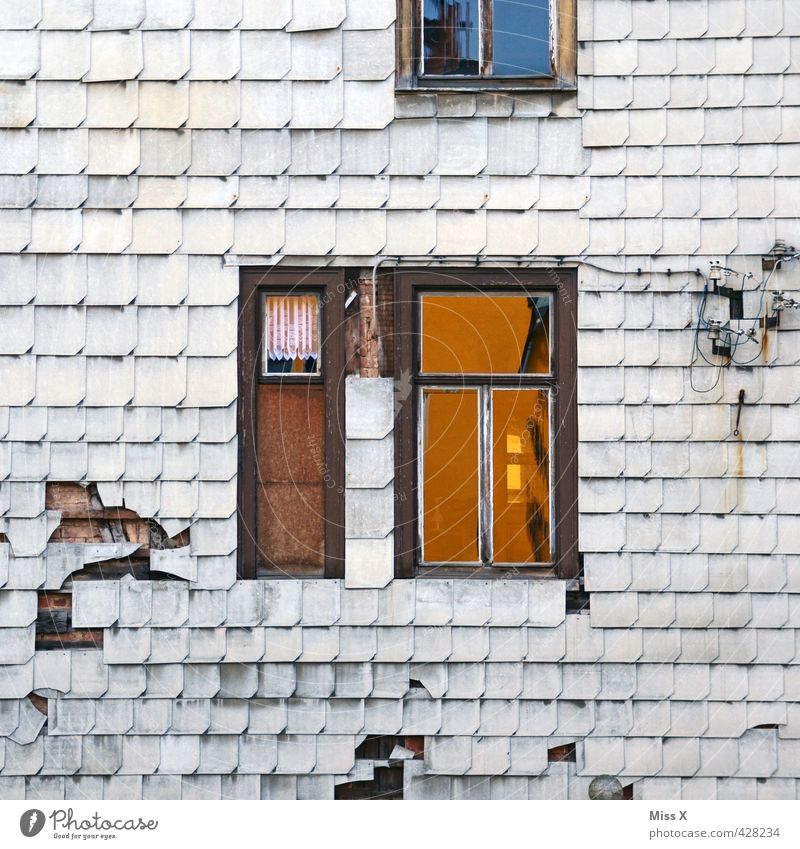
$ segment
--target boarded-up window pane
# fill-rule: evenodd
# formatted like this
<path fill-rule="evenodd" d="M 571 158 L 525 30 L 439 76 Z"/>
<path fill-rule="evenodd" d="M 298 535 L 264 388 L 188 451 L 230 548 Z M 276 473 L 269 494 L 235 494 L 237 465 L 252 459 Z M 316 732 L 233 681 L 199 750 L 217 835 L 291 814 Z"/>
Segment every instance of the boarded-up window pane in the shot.
<path fill-rule="evenodd" d="M 258 387 L 259 445 L 258 458 L 258 546 L 260 559 L 266 570 L 276 572 L 321 574 L 324 564 L 324 472 L 324 387 L 320 384 L 289 385 L 263 384 Z"/>

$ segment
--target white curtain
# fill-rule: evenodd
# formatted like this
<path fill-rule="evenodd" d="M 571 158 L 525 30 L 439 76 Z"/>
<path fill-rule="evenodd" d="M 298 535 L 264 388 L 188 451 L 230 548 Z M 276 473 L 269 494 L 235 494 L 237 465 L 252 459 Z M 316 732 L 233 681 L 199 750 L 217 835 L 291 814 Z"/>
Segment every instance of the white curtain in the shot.
<path fill-rule="evenodd" d="M 318 330 L 318 298 L 313 295 L 292 295 L 290 296 L 268 296 L 266 300 L 266 336 L 265 345 L 268 356 L 273 359 L 286 360 L 317 358 L 319 349 Z"/>

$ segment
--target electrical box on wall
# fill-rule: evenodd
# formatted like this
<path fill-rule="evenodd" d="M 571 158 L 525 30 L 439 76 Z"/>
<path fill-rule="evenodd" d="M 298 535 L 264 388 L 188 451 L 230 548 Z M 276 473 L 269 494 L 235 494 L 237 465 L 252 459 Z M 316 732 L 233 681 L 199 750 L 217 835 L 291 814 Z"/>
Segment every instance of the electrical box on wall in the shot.
<path fill-rule="evenodd" d="M 718 382 L 722 369 L 734 365 L 740 367 L 766 365 L 768 331 L 780 327 L 780 314 L 787 309 L 800 309 L 800 300 L 788 296 L 782 291 L 770 291 L 769 286 L 773 276 L 788 264 L 800 258 L 800 254 L 782 240 L 778 240 L 769 254 L 761 258 L 765 272 L 753 286 L 746 283 L 756 276 L 751 272 L 741 272 L 723 265 L 718 261 L 712 261 L 698 308 L 692 364 L 701 361 L 718 369 L 714 384 Z M 701 343 L 701 334 L 704 330 L 707 346 Z M 719 358 L 712 361 L 709 356 Z"/>

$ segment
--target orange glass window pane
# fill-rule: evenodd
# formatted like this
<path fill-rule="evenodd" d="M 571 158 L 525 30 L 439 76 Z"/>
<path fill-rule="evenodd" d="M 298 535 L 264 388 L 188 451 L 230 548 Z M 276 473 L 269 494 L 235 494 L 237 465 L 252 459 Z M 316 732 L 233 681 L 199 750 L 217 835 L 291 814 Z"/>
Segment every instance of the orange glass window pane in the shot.
<path fill-rule="evenodd" d="M 545 563 L 552 561 L 550 518 L 549 420 L 549 398 L 546 390 L 508 390 L 494 389 L 492 395 L 493 455 L 493 561 L 500 563 Z"/>
<path fill-rule="evenodd" d="M 453 391 L 426 389 L 423 393 L 423 479 L 422 490 L 423 512 L 422 557 L 425 562 L 479 562 L 479 551 L 478 392 L 474 390 Z"/>
<path fill-rule="evenodd" d="M 548 295 L 533 296 L 497 293 L 451 294 L 429 294 L 421 296 L 421 368 L 423 373 L 474 374 L 547 374 L 550 370 L 550 299 Z"/>

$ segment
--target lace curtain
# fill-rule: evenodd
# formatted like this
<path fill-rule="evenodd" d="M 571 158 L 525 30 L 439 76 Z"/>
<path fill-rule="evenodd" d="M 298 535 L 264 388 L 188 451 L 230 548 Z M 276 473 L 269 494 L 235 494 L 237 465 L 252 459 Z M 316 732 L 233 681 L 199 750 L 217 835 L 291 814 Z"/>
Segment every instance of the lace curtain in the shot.
<path fill-rule="evenodd" d="M 265 346 L 268 357 L 276 360 L 317 359 L 319 350 L 318 298 L 314 295 L 292 295 L 290 296 L 271 296 L 266 298 L 266 333 Z"/>

